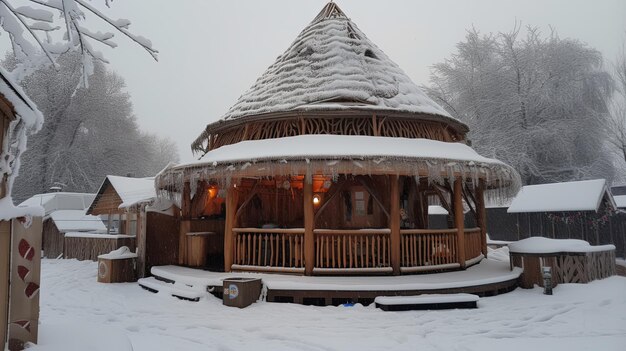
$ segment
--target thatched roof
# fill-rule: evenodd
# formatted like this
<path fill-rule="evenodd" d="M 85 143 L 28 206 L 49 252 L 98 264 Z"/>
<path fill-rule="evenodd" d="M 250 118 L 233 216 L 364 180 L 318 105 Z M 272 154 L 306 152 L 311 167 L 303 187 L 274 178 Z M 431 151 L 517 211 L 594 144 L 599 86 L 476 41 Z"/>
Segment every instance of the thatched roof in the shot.
<path fill-rule="evenodd" d="M 218 122 L 208 125 L 208 129 L 244 119 L 252 119 L 258 116 L 288 112 L 343 110 L 362 110 L 380 114 L 389 113 L 401 113 L 416 114 L 425 119 L 441 120 L 466 130 L 466 126 L 449 115 L 446 111 L 427 96 L 388 56 L 366 37 L 335 3 L 330 2 L 298 36 L 288 49 L 267 70 L 248 91 L 243 94 L 239 99 Z"/>

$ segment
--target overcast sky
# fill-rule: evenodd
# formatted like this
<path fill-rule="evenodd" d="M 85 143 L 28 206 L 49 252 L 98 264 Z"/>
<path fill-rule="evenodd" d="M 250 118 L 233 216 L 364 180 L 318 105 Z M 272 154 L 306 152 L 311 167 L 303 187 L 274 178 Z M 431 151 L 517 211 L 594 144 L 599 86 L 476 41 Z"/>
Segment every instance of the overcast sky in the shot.
<path fill-rule="evenodd" d="M 119 47 L 113 50 L 102 50 L 111 62 L 110 68 L 125 78 L 139 124 L 144 130 L 172 138 L 178 145 L 182 161 L 191 161 L 190 143 L 198 136 L 206 124 L 219 119 L 236 100 L 291 43 L 300 32 L 326 4 L 326 0 L 175 0 L 115 0 L 105 12 L 113 17 L 131 19 L 131 31 L 151 39 L 155 48 L 159 50 L 159 62 L 154 62 L 148 54 L 128 40 L 117 38 Z M 474 27 L 484 33 L 510 31 L 517 21 L 541 28 L 544 33 L 549 33 L 551 25 L 563 37 L 576 38 L 601 51 L 607 59 L 614 59 L 626 40 L 626 0 L 487 0 L 477 1 L 457 0 L 338 0 L 338 4 L 366 35 L 407 73 L 418 85 L 428 83 L 430 66 L 449 56 L 458 42 L 463 40 L 467 28 Z"/>

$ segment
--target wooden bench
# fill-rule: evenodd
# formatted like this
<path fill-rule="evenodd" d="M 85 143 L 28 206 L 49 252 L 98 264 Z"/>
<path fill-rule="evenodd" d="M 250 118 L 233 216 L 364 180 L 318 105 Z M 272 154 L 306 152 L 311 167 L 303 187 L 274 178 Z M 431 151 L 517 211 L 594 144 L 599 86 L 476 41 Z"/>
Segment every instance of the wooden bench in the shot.
<path fill-rule="evenodd" d="M 456 294 L 427 294 L 412 296 L 380 296 L 375 298 L 376 307 L 386 311 L 430 310 L 450 309 L 461 308 L 477 308 L 477 303 L 480 298 L 476 295 L 464 293 L 458 293 Z"/>

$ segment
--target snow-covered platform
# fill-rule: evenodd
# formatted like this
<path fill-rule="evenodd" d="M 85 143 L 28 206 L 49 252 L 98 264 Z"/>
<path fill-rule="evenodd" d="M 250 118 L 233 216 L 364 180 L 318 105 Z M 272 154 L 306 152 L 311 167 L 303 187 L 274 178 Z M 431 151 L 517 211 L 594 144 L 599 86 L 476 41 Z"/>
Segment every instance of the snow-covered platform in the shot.
<path fill-rule="evenodd" d="M 299 276 L 279 274 L 245 273 L 230 273 L 214 272 L 177 266 L 155 266 L 151 271 L 154 277 L 139 281 L 139 284 L 151 291 L 163 291 L 177 297 L 181 290 L 194 291 L 193 300 L 208 296 L 210 292 L 221 293 L 223 279 L 233 277 L 256 277 L 262 279 L 265 297 L 268 302 L 290 302 L 315 305 L 336 305 L 348 302 L 372 303 L 377 296 L 411 296 L 425 294 L 471 293 L 481 296 L 489 296 L 511 291 L 518 286 L 518 279 L 522 271 L 519 267 L 510 269 L 509 263 L 486 259 L 464 271 L 420 275 L 352 277 L 312 276 Z"/>

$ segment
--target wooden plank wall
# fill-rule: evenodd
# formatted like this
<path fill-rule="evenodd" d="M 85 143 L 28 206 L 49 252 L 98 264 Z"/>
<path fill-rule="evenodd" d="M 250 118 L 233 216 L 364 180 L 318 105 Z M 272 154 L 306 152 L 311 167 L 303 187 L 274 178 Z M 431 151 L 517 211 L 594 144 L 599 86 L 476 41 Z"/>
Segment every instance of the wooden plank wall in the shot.
<path fill-rule="evenodd" d="M 149 272 L 152 266 L 163 265 L 174 265 L 178 264 L 179 239 L 178 237 L 179 227 L 179 222 L 177 217 L 167 215 L 148 211 L 146 223 L 146 271 Z"/>
<path fill-rule="evenodd" d="M 191 221 L 191 232 L 214 232 L 215 234 L 208 237 L 208 249 L 207 268 L 218 271 L 224 271 L 224 239 L 225 219 L 198 219 Z"/>
<path fill-rule="evenodd" d="M 487 228 L 491 239 L 496 240 L 514 241 L 523 239 L 533 236 L 540 236 L 559 239 L 578 239 L 585 240 L 594 245 L 614 244 L 616 248 L 616 256 L 621 257 L 626 256 L 626 213 L 617 213 L 610 217 L 610 221 L 595 228 L 587 223 L 583 224 L 578 220 L 567 223 L 558 220 L 554 221 L 549 218 L 547 213 L 528 213 L 510 214 L 506 212 L 506 208 L 488 208 L 487 213 Z M 588 220 L 598 218 L 599 215 L 592 211 L 584 213 Z M 574 212 L 560 212 L 555 214 L 562 216 L 572 216 Z"/>
<path fill-rule="evenodd" d="M 64 253 L 64 236 L 57 228 L 52 219 L 49 218 L 44 221 L 43 225 L 42 242 L 42 248 L 44 252 L 44 257 L 54 259 L 58 257 Z"/>
<path fill-rule="evenodd" d="M 65 248 L 64 257 L 68 259 L 74 258 L 80 260 L 88 260 L 97 261 L 99 255 L 106 254 L 123 246 L 127 246 L 131 251 L 135 252 L 135 238 L 122 238 L 118 239 L 104 238 L 92 238 L 70 237 L 65 237 Z"/>

